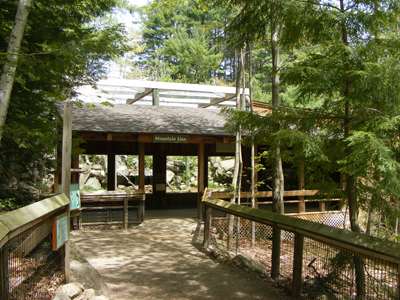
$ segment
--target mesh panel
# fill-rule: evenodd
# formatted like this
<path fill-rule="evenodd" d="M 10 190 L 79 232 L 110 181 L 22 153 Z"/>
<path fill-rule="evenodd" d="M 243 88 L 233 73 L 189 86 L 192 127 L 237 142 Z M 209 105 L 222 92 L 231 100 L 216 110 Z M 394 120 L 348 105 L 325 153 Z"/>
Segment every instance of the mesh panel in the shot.
<path fill-rule="evenodd" d="M 343 248 L 333 244 L 306 237 L 304 241 L 302 279 L 302 296 L 307 299 L 355 299 L 357 295 L 357 287 L 365 293 L 364 299 L 397 299 L 399 273 L 397 264 Z M 241 217 L 240 221 L 239 252 L 249 256 L 265 268 L 267 274 L 271 274 L 272 236 L 272 227 L 267 225 L 254 222 L 254 245 L 252 245 L 252 222 Z M 282 230 L 282 238 L 280 260 L 280 276 L 276 283 L 288 291 L 292 290 L 294 246 L 294 233 Z M 228 218 L 212 218 L 210 231 L 211 237 L 210 244 L 216 243 L 216 249 L 220 249 L 219 245 L 227 248 Z M 302 214 L 294 216 L 304 219 L 318 221 L 323 224 L 342 228 L 346 216 L 340 212 L 333 213 L 311 214 Z M 236 248 L 237 218 L 235 216 L 233 229 L 234 239 L 233 247 Z M 359 274 L 363 274 L 356 278 L 356 269 L 360 270 Z"/>

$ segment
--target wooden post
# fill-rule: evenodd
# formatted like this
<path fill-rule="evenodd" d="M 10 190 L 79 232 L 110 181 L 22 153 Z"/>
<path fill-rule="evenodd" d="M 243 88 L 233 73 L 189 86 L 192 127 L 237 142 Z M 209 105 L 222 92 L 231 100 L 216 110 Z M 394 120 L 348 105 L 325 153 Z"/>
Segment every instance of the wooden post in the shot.
<path fill-rule="evenodd" d="M 293 277 L 292 296 L 296 299 L 300 299 L 301 294 L 302 278 L 303 259 L 304 237 L 302 234 L 296 233 L 295 232 L 294 251 L 293 273 Z"/>
<path fill-rule="evenodd" d="M 71 160 L 72 138 L 72 101 L 65 101 L 64 104 L 63 134 L 62 161 L 62 194 L 63 192 L 70 201 L 70 194 L 71 172 Z M 69 283 L 70 279 L 70 240 L 69 236 L 70 228 L 70 207 L 69 204 L 66 208 L 68 223 L 68 240 L 64 246 L 65 251 L 64 252 L 65 275 L 66 283 Z"/>
<path fill-rule="evenodd" d="M 304 186 L 305 182 L 305 174 L 304 163 L 301 163 L 299 167 L 299 190 L 302 190 Z M 298 213 L 302 213 L 305 212 L 306 209 L 305 204 L 305 196 L 300 196 L 297 198 L 301 201 L 298 204 Z"/>
<path fill-rule="evenodd" d="M 145 211 L 145 195 L 144 193 L 140 202 L 139 201 L 138 218 L 138 222 L 141 223 L 144 221 Z"/>
<path fill-rule="evenodd" d="M 111 153 L 108 154 L 107 165 L 107 173 L 108 171 L 107 178 L 107 190 L 112 191 L 114 191 L 116 187 L 116 175 L 115 158 L 115 154 Z"/>
<path fill-rule="evenodd" d="M 124 215 L 123 219 L 124 217 L 123 223 L 124 221 L 124 229 L 127 230 L 128 228 L 128 220 L 129 222 L 128 217 L 128 198 L 124 198 L 123 202 L 124 208 Z"/>
<path fill-rule="evenodd" d="M 145 144 L 141 142 L 139 144 L 139 190 L 145 192 Z"/>
<path fill-rule="evenodd" d="M 152 96 L 152 100 L 153 106 L 159 106 L 159 90 L 157 89 L 153 89 Z"/>
<path fill-rule="evenodd" d="M 205 162 L 204 147 L 204 143 L 200 143 L 199 145 L 198 143 L 198 217 L 201 221 L 203 218 L 203 210 L 202 212 L 203 207 L 201 199 L 202 195 L 203 196 L 205 185 L 204 178 L 205 180 L 204 172 Z"/>
<path fill-rule="evenodd" d="M 203 247 L 206 248 L 209 246 L 210 231 L 212 215 L 212 208 L 206 205 L 206 209 L 205 211 L 206 217 L 205 215 L 204 232 L 204 236 Z"/>
<path fill-rule="evenodd" d="M 9 298 L 9 287 L 8 266 L 8 249 L 7 245 L 4 245 L 0 252 L 0 295 L 1 299 L 8 300 Z"/>

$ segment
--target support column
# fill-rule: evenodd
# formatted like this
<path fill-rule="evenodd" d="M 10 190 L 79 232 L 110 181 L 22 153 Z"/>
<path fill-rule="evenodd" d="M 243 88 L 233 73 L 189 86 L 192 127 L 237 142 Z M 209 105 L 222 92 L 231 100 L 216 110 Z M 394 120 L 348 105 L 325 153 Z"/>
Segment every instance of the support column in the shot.
<path fill-rule="evenodd" d="M 302 190 L 304 186 L 305 182 L 305 176 L 304 163 L 301 163 L 299 167 L 299 190 Z M 305 212 L 305 196 L 300 196 L 297 198 L 301 201 L 298 204 L 298 213 L 302 213 Z"/>
<path fill-rule="evenodd" d="M 62 191 L 67 197 L 70 201 L 70 194 L 71 172 L 71 160 L 72 138 L 72 101 L 65 101 L 64 104 L 63 134 L 62 159 Z M 67 205 L 66 210 L 68 221 L 68 239 L 64 246 L 64 264 L 65 276 L 66 284 L 70 282 L 70 242 L 69 238 L 70 226 L 70 207 L 71 206 Z"/>
<path fill-rule="evenodd" d="M 159 90 L 157 89 L 153 89 L 152 96 L 152 100 L 153 106 L 159 106 Z"/>
<path fill-rule="evenodd" d="M 139 190 L 142 190 L 140 191 L 145 192 L 145 144 L 141 142 L 140 144 L 139 142 Z"/>
<path fill-rule="evenodd" d="M 198 217 L 201 221 L 203 218 L 203 212 L 202 201 L 201 201 L 205 186 L 205 173 L 204 175 L 205 169 L 205 162 L 204 147 L 204 143 L 200 143 L 199 145 L 198 143 L 198 206 L 197 204 L 198 210 Z"/>
<path fill-rule="evenodd" d="M 114 191 L 116 187 L 116 167 L 115 165 L 116 163 L 114 154 L 108 154 L 107 165 L 107 173 L 108 171 L 107 178 L 107 190 L 112 191 Z"/>
<path fill-rule="evenodd" d="M 294 252 L 293 273 L 293 278 L 292 295 L 295 299 L 299 299 L 301 296 L 302 277 L 303 259 L 303 258 L 304 236 L 303 235 L 299 233 L 295 233 Z"/>
<path fill-rule="evenodd" d="M 6 297 L 3 299 L 8 300 L 9 292 L 9 286 L 8 265 L 8 248 L 7 246 L 3 246 L 3 247 L 0 251 L 0 297 Z"/>

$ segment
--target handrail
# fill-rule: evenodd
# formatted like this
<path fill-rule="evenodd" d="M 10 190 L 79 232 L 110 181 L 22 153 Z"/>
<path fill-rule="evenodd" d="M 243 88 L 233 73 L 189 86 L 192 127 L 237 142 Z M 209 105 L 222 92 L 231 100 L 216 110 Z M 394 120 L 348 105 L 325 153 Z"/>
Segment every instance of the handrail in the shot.
<path fill-rule="evenodd" d="M 223 211 L 227 213 L 248 219 L 260 223 L 276 227 L 285 230 L 301 234 L 307 236 L 352 250 L 356 250 L 359 252 L 378 258 L 382 258 L 395 263 L 400 264 L 400 244 L 395 242 L 387 241 L 378 238 L 357 233 L 305 220 L 261 210 L 235 204 L 219 199 L 208 197 L 203 202 L 208 206 Z"/>
<path fill-rule="evenodd" d="M 0 248 L 10 239 L 45 219 L 50 215 L 63 209 L 70 204 L 70 201 L 65 194 L 60 194 L 32 204 L 6 213 L 0 216 Z"/>

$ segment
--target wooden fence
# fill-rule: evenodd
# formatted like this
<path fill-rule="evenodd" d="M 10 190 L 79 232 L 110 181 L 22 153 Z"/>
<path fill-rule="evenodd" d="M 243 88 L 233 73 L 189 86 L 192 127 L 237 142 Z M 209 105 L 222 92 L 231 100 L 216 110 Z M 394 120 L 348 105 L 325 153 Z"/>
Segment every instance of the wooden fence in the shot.
<path fill-rule="evenodd" d="M 50 281 L 43 282 L 43 277 L 52 277 L 58 283 L 69 280 L 69 211 L 70 201 L 64 194 L 60 194 L 10 212 L 0 216 L 0 300 L 17 299 L 42 299 L 49 297 L 49 287 L 54 288 L 54 286 L 46 286 Z M 62 215 L 67 216 L 66 220 L 65 239 L 58 249 L 53 249 L 53 231 L 57 225 L 53 220 Z M 53 285 L 54 281 L 49 284 Z"/>
<path fill-rule="evenodd" d="M 254 222 L 259 226 L 269 226 L 290 233 L 288 238 L 283 240 L 285 253 L 280 255 L 282 264 L 291 264 L 284 269 L 291 274 L 281 274 L 286 282 L 291 282 L 292 293 L 295 298 L 306 297 L 312 299 L 400 299 L 400 244 L 365 235 L 304 220 L 235 204 L 219 199 L 209 197 L 204 200 L 206 211 L 204 246 L 208 247 L 211 240 L 217 241 L 212 236 L 214 231 L 211 224 L 212 218 L 212 208 L 217 210 L 240 217 L 240 221 Z M 271 257 L 271 240 L 259 237 L 264 244 L 262 257 Z M 357 265 L 356 261 L 362 265 L 361 274 L 356 272 Z M 240 240 L 244 243 L 249 237 L 241 236 Z M 271 265 L 271 261 L 264 263 L 267 269 Z M 224 243 L 221 239 L 220 244 Z"/>

